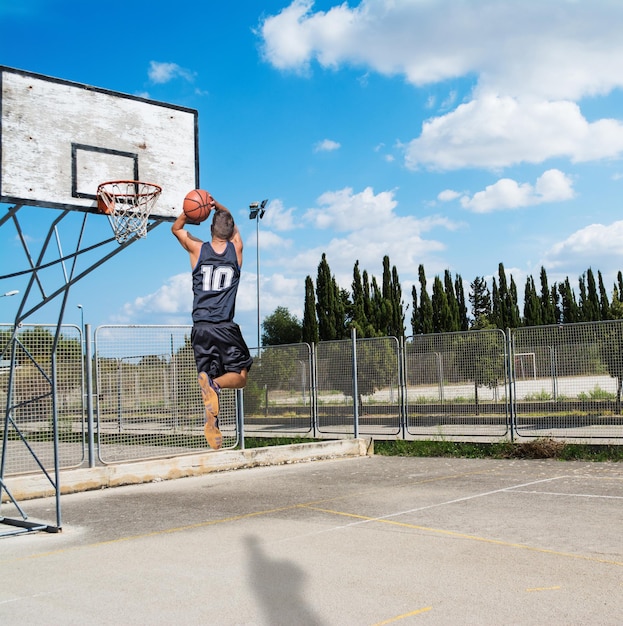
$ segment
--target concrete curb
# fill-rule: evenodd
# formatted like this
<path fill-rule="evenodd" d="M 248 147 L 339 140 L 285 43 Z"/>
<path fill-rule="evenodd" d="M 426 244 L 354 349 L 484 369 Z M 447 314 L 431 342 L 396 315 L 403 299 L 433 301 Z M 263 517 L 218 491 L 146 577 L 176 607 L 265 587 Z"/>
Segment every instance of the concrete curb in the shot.
<path fill-rule="evenodd" d="M 117 464 L 100 467 L 62 470 L 60 474 L 60 492 L 65 494 L 112 487 L 194 476 L 215 472 L 262 466 L 295 463 L 342 457 L 359 457 L 373 454 L 373 441 L 368 439 L 341 439 L 308 443 L 237 450 L 225 450 L 201 454 Z M 5 477 L 5 484 L 17 501 L 53 496 L 56 492 L 43 474 Z M 3 490 L 3 502 L 9 499 Z"/>

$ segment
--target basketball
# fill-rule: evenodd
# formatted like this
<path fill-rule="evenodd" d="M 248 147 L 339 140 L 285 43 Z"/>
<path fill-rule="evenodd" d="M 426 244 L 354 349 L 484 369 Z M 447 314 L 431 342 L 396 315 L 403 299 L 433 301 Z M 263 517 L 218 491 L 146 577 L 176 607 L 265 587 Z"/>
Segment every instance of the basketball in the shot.
<path fill-rule="evenodd" d="M 186 196 L 183 203 L 183 210 L 189 221 L 197 224 L 207 219 L 213 207 L 212 203 L 213 199 L 208 191 L 200 189 L 196 189 L 189 192 Z"/>

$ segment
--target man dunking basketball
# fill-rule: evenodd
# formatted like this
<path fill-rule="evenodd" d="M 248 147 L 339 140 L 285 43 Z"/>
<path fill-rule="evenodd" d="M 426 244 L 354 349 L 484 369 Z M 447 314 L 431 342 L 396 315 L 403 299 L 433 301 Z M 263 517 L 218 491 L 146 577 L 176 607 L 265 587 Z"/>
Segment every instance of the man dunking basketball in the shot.
<path fill-rule="evenodd" d="M 182 246 L 189 253 L 192 270 L 193 301 L 191 342 L 199 375 L 198 380 L 202 393 L 206 413 L 205 436 L 211 448 L 218 449 L 222 444 L 222 436 L 218 427 L 219 397 L 221 388 L 239 389 L 245 386 L 252 359 L 239 327 L 234 321 L 235 303 L 241 270 L 243 244 L 239 231 L 229 210 L 211 197 L 213 212 L 211 228 L 211 242 L 204 242 L 190 234 L 184 227 L 188 222 L 186 215 L 183 211 L 173 224 L 171 230 Z"/>

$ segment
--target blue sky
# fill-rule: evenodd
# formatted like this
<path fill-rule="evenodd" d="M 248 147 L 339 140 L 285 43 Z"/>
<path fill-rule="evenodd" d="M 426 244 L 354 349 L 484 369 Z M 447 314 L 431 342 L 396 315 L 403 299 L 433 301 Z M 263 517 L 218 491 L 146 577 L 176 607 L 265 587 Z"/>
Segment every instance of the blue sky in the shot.
<path fill-rule="evenodd" d="M 470 0 L 373 0 L 345 3 L 306 0 L 215 2 L 110 1 L 105 4 L 55 0 L 0 0 L 0 64 L 194 109 L 199 111 L 200 183 L 234 213 L 246 245 L 236 317 L 250 346 L 257 344 L 256 223 L 248 219 L 248 203 L 269 198 L 268 210 L 260 225 L 260 318 L 283 306 L 302 319 L 305 276 L 314 277 L 323 251 L 340 286 L 350 290 L 354 263 L 380 279 L 384 254 L 397 268 L 407 306 L 419 264 L 424 264 L 429 285 L 447 269 L 462 276 L 466 291 L 476 276 L 494 276 L 501 261 L 521 292 L 528 274 L 537 279 L 543 265 L 551 283 L 569 278 L 577 294 L 577 277 L 589 267 L 602 272 L 609 296 L 618 270 L 623 269 L 623 91 L 623 3 L 613 0 Z M 164 224 L 73 287 L 64 322 L 80 323 L 80 304 L 90 324 L 190 324 L 191 297 L 188 258 Z M 35 247 L 42 221 L 56 210 L 25 207 L 22 226 Z M 2 265 L 19 250 L 14 231 L 0 229 Z M 20 302 L 16 297 L 0 299 L 0 320 L 11 322 Z M 56 322 L 56 312 L 43 308 L 32 321 Z M 1 280 L 1 293 L 22 287 L 20 279 Z M 192 232 L 207 238 L 206 225 Z"/>

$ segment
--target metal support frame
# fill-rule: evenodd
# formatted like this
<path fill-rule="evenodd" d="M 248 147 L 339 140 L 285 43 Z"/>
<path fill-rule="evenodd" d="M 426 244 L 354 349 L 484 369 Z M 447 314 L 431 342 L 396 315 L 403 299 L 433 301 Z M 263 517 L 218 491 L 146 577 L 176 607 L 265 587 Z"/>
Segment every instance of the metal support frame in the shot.
<path fill-rule="evenodd" d="M 0 360 L 10 354 L 10 367 L 8 381 L 0 462 L 0 508 L 4 490 L 21 518 L 10 518 L 3 516 L 0 509 L 0 523 L 12 528 L 5 532 L 0 529 L 0 536 L 36 531 L 59 532 L 62 528 L 62 521 L 60 501 L 60 467 L 59 463 L 56 362 L 56 351 L 70 288 L 100 266 L 137 241 L 137 236 L 119 245 L 113 236 L 105 237 L 90 245 L 84 244 L 85 232 L 90 213 L 83 213 L 81 223 L 71 243 L 73 251 L 67 254 L 63 252 L 59 227 L 67 218 L 76 220 L 76 212 L 68 209 L 60 209 L 60 213 L 51 223 L 36 259 L 31 252 L 19 219 L 19 211 L 25 205 L 16 205 L 9 208 L 6 214 L 0 217 L 0 228 L 13 224 L 26 258 L 26 268 L 20 271 L 0 276 L 0 281 L 27 277 L 27 284 L 14 320 L 12 335 L 0 353 Z M 14 402 L 13 392 L 16 364 L 16 349 L 24 350 L 19 341 L 18 332 L 21 325 L 33 314 L 59 297 L 58 319 L 50 355 L 51 370 L 48 374 L 42 364 L 36 362 L 36 358 L 26 352 L 27 356 L 43 375 L 50 389 L 46 393 L 19 405 Z M 8 488 L 5 479 L 6 462 L 9 451 L 8 441 L 10 428 L 24 445 L 53 488 L 56 504 L 56 518 L 54 524 L 29 521 L 28 516 Z M 12 415 L 16 408 L 43 398 L 52 397 L 52 423 L 54 468 L 48 471 L 28 442 Z M 162 218 L 153 218 L 146 227 L 149 232 L 166 220 Z M 47 269 L 60 267 L 62 271 L 46 272 Z M 96 220 L 102 216 L 92 216 Z"/>

